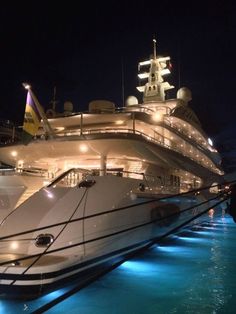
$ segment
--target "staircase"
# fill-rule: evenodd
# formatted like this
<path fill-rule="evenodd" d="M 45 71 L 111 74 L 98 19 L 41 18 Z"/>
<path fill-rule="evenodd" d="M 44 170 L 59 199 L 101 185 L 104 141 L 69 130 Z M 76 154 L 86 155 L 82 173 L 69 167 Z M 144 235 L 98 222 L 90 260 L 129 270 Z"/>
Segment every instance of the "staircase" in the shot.
<path fill-rule="evenodd" d="M 25 189 L 21 196 L 19 198 L 15 206 L 16 209 L 19 206 L 29 198 L 35 193 L 41 189 L 44 186 L 43 181 L 45 179 L 41 178 L 37 178 L 31 177 L 23 176 L 21 177 L 24 183 Z"/>
<path fill-rule="evenodd" d="M 36 188 L 30 188 L 30 187 L 26 189 L 21 196 L 17 202 L 15 208 L 16 208 L 22 204 L 24 202 L 35 193 L 40 189 Z"/>

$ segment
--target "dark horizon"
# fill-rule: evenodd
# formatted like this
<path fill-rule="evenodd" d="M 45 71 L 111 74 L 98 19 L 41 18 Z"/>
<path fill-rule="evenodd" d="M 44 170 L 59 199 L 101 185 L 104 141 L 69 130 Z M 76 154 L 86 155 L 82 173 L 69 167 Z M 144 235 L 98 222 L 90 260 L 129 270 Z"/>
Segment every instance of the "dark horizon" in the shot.
<path fill-rule="evenodd" d="M 3 5 L 1 12 L 1 82 L 2 90 L 0 98 L 1 110 L 0 119 L 9 119 L 21 124 L 23 118 L 26 94 L 21 84 L 26 81 L 31 84 L 35 93 L 45 109 L 49 109 L 49 103 L 53 96 L 53 87 L 57 86 L 58 111 L 62 110 L 64 101 L 69 100 L 73 103 L 75 112 L 86 110 L 89 102 L 95 99 L 106 99 L 112 101 L 118 106 L 122 106 L 122 84 L 124 88 L 125 98 L 134 94 L 141 102 L 142 98 L 136 90 L 138 62 L 149 58 L 153 48 L 152 38 L 156 36 L 159 54 L 170 55 L 173 68 L 169 80 L 176 88 L 169 96 L 174 97 L 180 85 L 188 87 L 192 92 L 193 98 L 190 105 L 199 118 L 205 131 L 213 136 L 219 133 L 228 125 L 233 123 L 236 112 L 233 97 L 233 71 L 232 67 L 234 38 L 236 28 L 234 4 L 219 2 L 205 2 L 204 11 L 200 5 L 186 6 L 168 1 L 161 5 L 124 4 L 114 2 L 109 5 L 85 6 L 66 7 L 59 4 L 52 6 L 46 3 L 22 5 Z"/>

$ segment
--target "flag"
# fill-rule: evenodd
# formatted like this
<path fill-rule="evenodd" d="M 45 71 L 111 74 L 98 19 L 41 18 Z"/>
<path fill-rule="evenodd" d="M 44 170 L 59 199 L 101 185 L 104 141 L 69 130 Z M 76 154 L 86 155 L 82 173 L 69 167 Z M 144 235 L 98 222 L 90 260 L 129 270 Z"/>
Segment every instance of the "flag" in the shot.
<path fill-rule="evenodd" d="M 36 106 L 32 97 L 30 91 L 28 91 L 27 96 L 25 111 L 24 117 L 23 130 L 23 134 L 22 139 L 25 144 L 28 144 L 31 139 L 35 136 L 38 130 L 40 123 L 41 117 Z"/>

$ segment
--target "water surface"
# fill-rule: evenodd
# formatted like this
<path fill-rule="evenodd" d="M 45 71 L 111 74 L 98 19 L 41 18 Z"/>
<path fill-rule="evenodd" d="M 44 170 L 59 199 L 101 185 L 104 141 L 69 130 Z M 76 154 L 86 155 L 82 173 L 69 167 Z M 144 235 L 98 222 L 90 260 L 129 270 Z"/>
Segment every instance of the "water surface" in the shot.
<path fill-rule="evenodd" d="M 236 289 L 236 257 L 235 253 L 236 233 L 236 225 L 228 215 L 222 218 L 213 218 L 211 222 L 199 226 L 189 227 L 153 246 L 142 254 L 124 263 L 120 266 L 70 297 L 49 309 L 45 313 L 100 314 L 121 314 L 125 313 L 136 314 L 151 314 L 155 313 L 168 314 L 178 313 L 201 314 L 235 313 L 236 305 L 235 293 Z M 4 300 L 0 300 L 0 313 L 32 313 L 44 305 L 56 299 L 65 292 L 65 289 L 56 291 L 38 299 L 28 302 Z"/>

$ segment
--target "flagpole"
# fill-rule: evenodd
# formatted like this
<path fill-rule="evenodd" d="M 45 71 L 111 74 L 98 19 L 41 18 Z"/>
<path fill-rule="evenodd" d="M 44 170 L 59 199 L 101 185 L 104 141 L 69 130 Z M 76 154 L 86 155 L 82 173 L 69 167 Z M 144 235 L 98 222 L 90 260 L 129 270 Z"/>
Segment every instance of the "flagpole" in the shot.
<path fill-rule="evenodd" d="M 55 135 L 47 118 L 42 107 L 39 102 L 37 98 L 33 92 L 30 85 L 25 83 L 23 83 L 23 85 L 29 92 L 34 102 L 40 116 L 43 121 L 43 127 L 46 134 L 47 135 L 51 138 L 53 138 Z"/>

